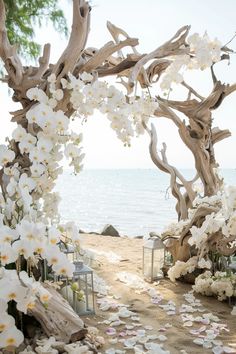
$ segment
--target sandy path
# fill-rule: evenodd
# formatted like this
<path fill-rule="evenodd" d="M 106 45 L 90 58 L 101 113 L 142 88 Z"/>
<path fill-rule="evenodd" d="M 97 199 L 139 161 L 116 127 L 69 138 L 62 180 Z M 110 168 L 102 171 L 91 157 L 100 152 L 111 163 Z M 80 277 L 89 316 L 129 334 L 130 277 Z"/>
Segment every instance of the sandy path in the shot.
<path fill-rule="evenodd" d="M 123 258 L 117 263 L 110 263 L 105 256 L 99 256 L 100 265 L 95 272 L 104 279 L 111 288 L 111 293 L 121 297 L 118 301 L 131 306 L 130 310 L 134 311 L 140 318 L 140 322 L 143 326 L 148 325 L 152 326 L 154 330 L 146 331 L 150 334 L 163 334 L 167 336 L 168 340 L 164 342 L 164 348 L 174 354 L 184 349 L 188 353 L 212 353 L 212 349 L 205 349 L 193 343 L 194 336 L 189 333 L 189 330 L 200 327 L 196 324 L 192 327 L 183 327 L 183 322 L 177 310 L 175 316 L 170 316 L 162 309 L 157 305 L 151 303 L 150 298 L 147 294 L 138 294 L 127 286 L 116 279 L 116 274 L 123 271 L 133 273 L 142 277 L 142 249 L 143 241 L 138 239 L 116 238 L 106 236 L 90 235 L 83 235 L 83 247 L 88 248 L 95 249 L 99 251 L 108 252 L 112 251 Z M 222 339 L 225 345 L 235 343 L 235 354 L 236 352 L 236 324 L 235 317 L 230 314 L 231 310 L 227 303 L 222 303 L 213 298 L 197 296 L 201 301 L 207 312 L 211 312 L 220 318 L 220 323 L 226 323 L 231 332 L 223 332 L 217 339 Z M 166 279 L 161 281 L 155 288 L 163 295 L 164 299 L 160 304 L 165 304 L 169 300 L 176 302 L 176 308 L 180 307 L 184 302 L 183 294 L 191 290 L 191 286 L 179 282 L 175 284 Z M 104 312 L 97 310 L 95 318 L 86 319 L 86 323 L 93 325 L 109 317 L 112 312 Z M 99 324 L 98 328 L 107 341 L 112 338 L 104 333 L 108 325 Z M 107 343 L 100 353 L 104 353 L 107 348 L 113 347 L 122 349 L 123 345 L 120 343 L 113 345 Z M 168 322 L 172 324 L 172 328 L 167 328 L 166 333 L 158 331 Z M 121 332 L 123 327 L 117 327 L 117 333 Z M 130 349 L 127 353 L 134 353 Z M 129 319 L 126 323 L 132 323 Z"/>

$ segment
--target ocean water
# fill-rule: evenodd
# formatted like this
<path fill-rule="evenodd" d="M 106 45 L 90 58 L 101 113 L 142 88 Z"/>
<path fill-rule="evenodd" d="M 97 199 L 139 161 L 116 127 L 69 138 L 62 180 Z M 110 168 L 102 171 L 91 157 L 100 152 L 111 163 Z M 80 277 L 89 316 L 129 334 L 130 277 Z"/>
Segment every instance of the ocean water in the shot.
<path fill-rule="evenodd" d="M 60 194 L 62 199 L 60 205 L 61 222 L 74 221 L 79 228 L 87 232 L 100 232 L 106 224 L 111 224 L 115 226 L 121 235 L 127 235 L 131 237 L 148 235 L 150 231 L 160 232 L 172 221 L 176 221 L 175 200 L 168 189 L 169 183 L 169 176 L 156 169 L 133 169 L 107 170 L 103 170 L 85 170 L 76 176 L 71 171 L 67 170 L 59 177 L 57 184 L 56 189 Z M 220 171 L 226 183 L 232 185 L 236 184 L 236 169 L 228 169 Z M 186 178 L 191 178 L 194 172 L 191 170 L 181 170 Z"/>

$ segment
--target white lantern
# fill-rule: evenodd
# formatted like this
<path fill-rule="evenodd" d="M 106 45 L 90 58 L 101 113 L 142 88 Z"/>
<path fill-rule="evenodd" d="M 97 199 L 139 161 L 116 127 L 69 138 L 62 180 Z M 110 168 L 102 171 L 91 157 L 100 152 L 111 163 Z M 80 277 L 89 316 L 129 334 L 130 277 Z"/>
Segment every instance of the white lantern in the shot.
<path fill-rule="evenodd" d="M 83 293 L 82 298 L 78 297 L 78 291 L 74 288 L 73 299 L 73 309 L 80 315 L 86 315 L 95 314 L 95 302 L 94 295 L 93 274 L 93 270 L 87 266 L 82 263 L 84 262 L 78 261 L 74 262 L 75 267 L 75 271 L 74 271 L 72 280 L 74 287 L 76 283 L 80 294 Z"/>
<path fill-rule="evenodd" d="M 165 253 L 165 246 L 160 237 L 152 237 L 145 241 L 143 248 L 143 275 L 146 280 L 150 282 L 152 282 L 158 279 L 163 278 L 163 274 L 162 269 L 164 265 Z"/>
<path fill-rule="evenodd" d="M 74 261 L 75 269 L 72 278 L 61 276 L 56 275 L 54 271 L 50 273 L 49 278 L 53 278 L 54 282 L 58 282 L 59 281 L 63 283 L 62 287 L 60 291 L 61 295 L 67 300 L 74 310 L 76 312 L 81 316 L 84 315 L 90 315 L 95 314 L 95 304 L 94 291 L 93 274 L 93 270 L 87 266 L 81 261 Z"/>

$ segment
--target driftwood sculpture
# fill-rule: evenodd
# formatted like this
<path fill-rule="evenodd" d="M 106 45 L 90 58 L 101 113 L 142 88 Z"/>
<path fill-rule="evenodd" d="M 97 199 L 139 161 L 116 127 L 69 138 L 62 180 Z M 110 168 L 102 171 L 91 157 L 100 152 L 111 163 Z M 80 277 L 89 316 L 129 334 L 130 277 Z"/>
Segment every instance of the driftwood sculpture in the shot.
<path fill-rule="evenodd" d="M 70 90 L 67 85 L 69 78 L 78 79 L 85 73 L 91 74 L 94 80 L 108 76 L 116 76 L 127 90 L 126 102 L 129 102 L 131 93 L 135 91 L 138 85 L 144 90 L 158 82 L 172 64 L 175 58 L 185 56 L 191 59 L 194 55 L 187 40 L 190 26 L 181 27 L 172 38 L 149 54 L 141 54 L 137 51 L 138 39 L 132 38 L 123 30 L 108 22 L 107 26 L 114 40 L 107 43 L 100 49 L 85 47 L 89 31 L 91 9 L 87 1 L 81 0 L 73 0 L 73 19 L 71 33 L 68 44 L 56 64 L 50 64 L 50 44 L 45 44 L 42 57 L 39 58 L 37 67 L 23 65 L 17 53 L 17 48 L 9 43 L 5 22 L 5 9 L 3 0 L 0 0 L 0 57 L 4 64 L 6 75 L 3 80 L 13 91 L 12 101 L 20 103 L 22 108 L 12 113 L 12 120 L 25 130 L 33 140 L 38 141 L 38 134 L 44 129 L 31 117 L 30 123 L 26 115 L 41 103 L 40 99 L 29 94 L 29 89 L 37 87 L 40 93 L 44 92 L 45 97 L 49 97 L 51 92 L 51 81 L 53 77 L 54 93 L 58 89 L 61 96 L 56 102 L 53 108 L 54 112 L 62 112 L 68 119 L 75 113 L 75 106 L 71 103 Z M 164 98 L 159 95 L 153 99 L 158 106 L 154 113 L 157 119 L 163 117 L 171 120 L 177 126 L 180 137 L 185 144 L 191 151 L 195 159 L 196 177 L 191 181 L 187 181 L 177 169 L 169 164 L 166 155 L 166 146 L 164 145 L 160 157 L 156 150 L 157 136 L 154 126 L 149 127 L 147 120 L 142 122 L 142 126 L 148 133 L 150 137 L 150 154 L 153 161 L 163 172 L 170 174 L 171 182 L 171 190 L 177 201 L 176 209 L 180 220 L 187 218 L 188 210 L 192 205 L 195 195 L 192 185 L 198 177 L 203 183 L 205 196 L 214 195 L 219 189 L 222 182 L 216 174 L 214 169 L 217 165 L 214 154 L 214 144 L 230 135 L 230 131 L 212 127 L 212 111 L 217 108 L 227 96 L 236 90 L 236 85 L 224 85 L 216 79 L 212 66 L 213 89 L 208 97 L 203 97 L 184 81 L 180 82 L 188 91 L 187 101 L 175 101 Z M 58 313 L 54 319 L 55 309 L 62 300 L 56 296 L 51 299 L 51 306 L 43 310 L 40 303 L 36 303 L 35 309 L 29 312 L 39 321 L 46 332 L 67 340 L 77 339 L 83 332 L 83 324 L 76 314 L 73 314 L 71 308 L 63 305 L 63 311 Z M 26 175 L 30 177 L 32 173 L 32 162 L 29 157 L 29 151 L 20 149 L 18 141 L 12 139 L 9 143 L 9 148 L 14 154 L 14 158 L 9 161 L 2 162 L 9 169 L 16 165 L 20 176 Z M 181 238 L 174 241 L 176 260 L 180 259 L 187 260 L 190 256 L 190 247 L 186 242 L 190 225 L 187 225 Z M 10 177 L 3 167 L 0 173 L 0 182 L 4 202 L 8 202 Z M 195 214 L 190 224 L 200 226 L 205 216 L 209 214 L 210 210 L 202 210 L 199 214 Z M 35 202 L 41 197 L 40 193 L 33 190 L 28 193 Z M 221 60 L 229 58 L 230 50 L 223 46 Z M 68 322 L 71 315 L 73 319 L 66 338 L 64 324 Z M 214 236 L 214 244 L 218 245 L 218 249 L 222 250 L 220 237 Z M 131 52 L 125 56 L 122 51 L 123 47 L 131 47 Z M 47 182 L 53 183 L 54 179 L 52 175 L 55 171 L 47 175 Z M 14 229 L 13 219 L 8 219 L 8 226 Z M 182 119 L 178 116 L 178 112 L 185 115 L 186 119 Z M 124 36 L 124 40 L 120 40 L 120 36 Z M 139 95 L 134 95 L 135 100 Z M 233 251 L 226 250 L 229 254 Z"/>

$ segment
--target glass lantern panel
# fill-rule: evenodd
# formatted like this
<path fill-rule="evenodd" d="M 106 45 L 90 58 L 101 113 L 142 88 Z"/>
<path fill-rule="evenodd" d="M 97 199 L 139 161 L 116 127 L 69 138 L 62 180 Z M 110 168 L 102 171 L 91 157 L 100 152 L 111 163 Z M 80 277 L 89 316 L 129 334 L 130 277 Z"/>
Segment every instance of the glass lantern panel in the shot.
<path fill-rule="evenodd" d="M 150 248 L 145 248 L 144 246 L 143 253 L 143 274 L 146 279 L 153 281 L 153 280 L 155 277 L 153 266 L 154 254 L 154 250 Z"/>
<path fill-rule="evenodd" d="M 74 292 L 74 304 L 73 308 L 79 315 L 83 315 L 90 314 L 94 313 L 94 304 L 93 283 L 93 277 L 92 273 L 87 273 L 87 271 L 84 275 L 82 272 L 80 274 L 76 276 L 76 280 L 73 281 L 76 282 L 78 286 L 78 290 Z"/>
<path fill-rule="evenodd" d="M 163 274 L 162 269 L 164 265 L 164 249 L 157 249 L 155 250 L 154 251 L 154 259 L 153 264 L 154 262 L 153 269 L 153 270 L 155 278 L 163 277 Z"/>
<path fill-rule="evenodd" d="M 164 260 L 164 264 L 167 266 L 171 266 L 173 263 L 173 258 L 170 252 L 166 250 L 165 251 Z"/>

